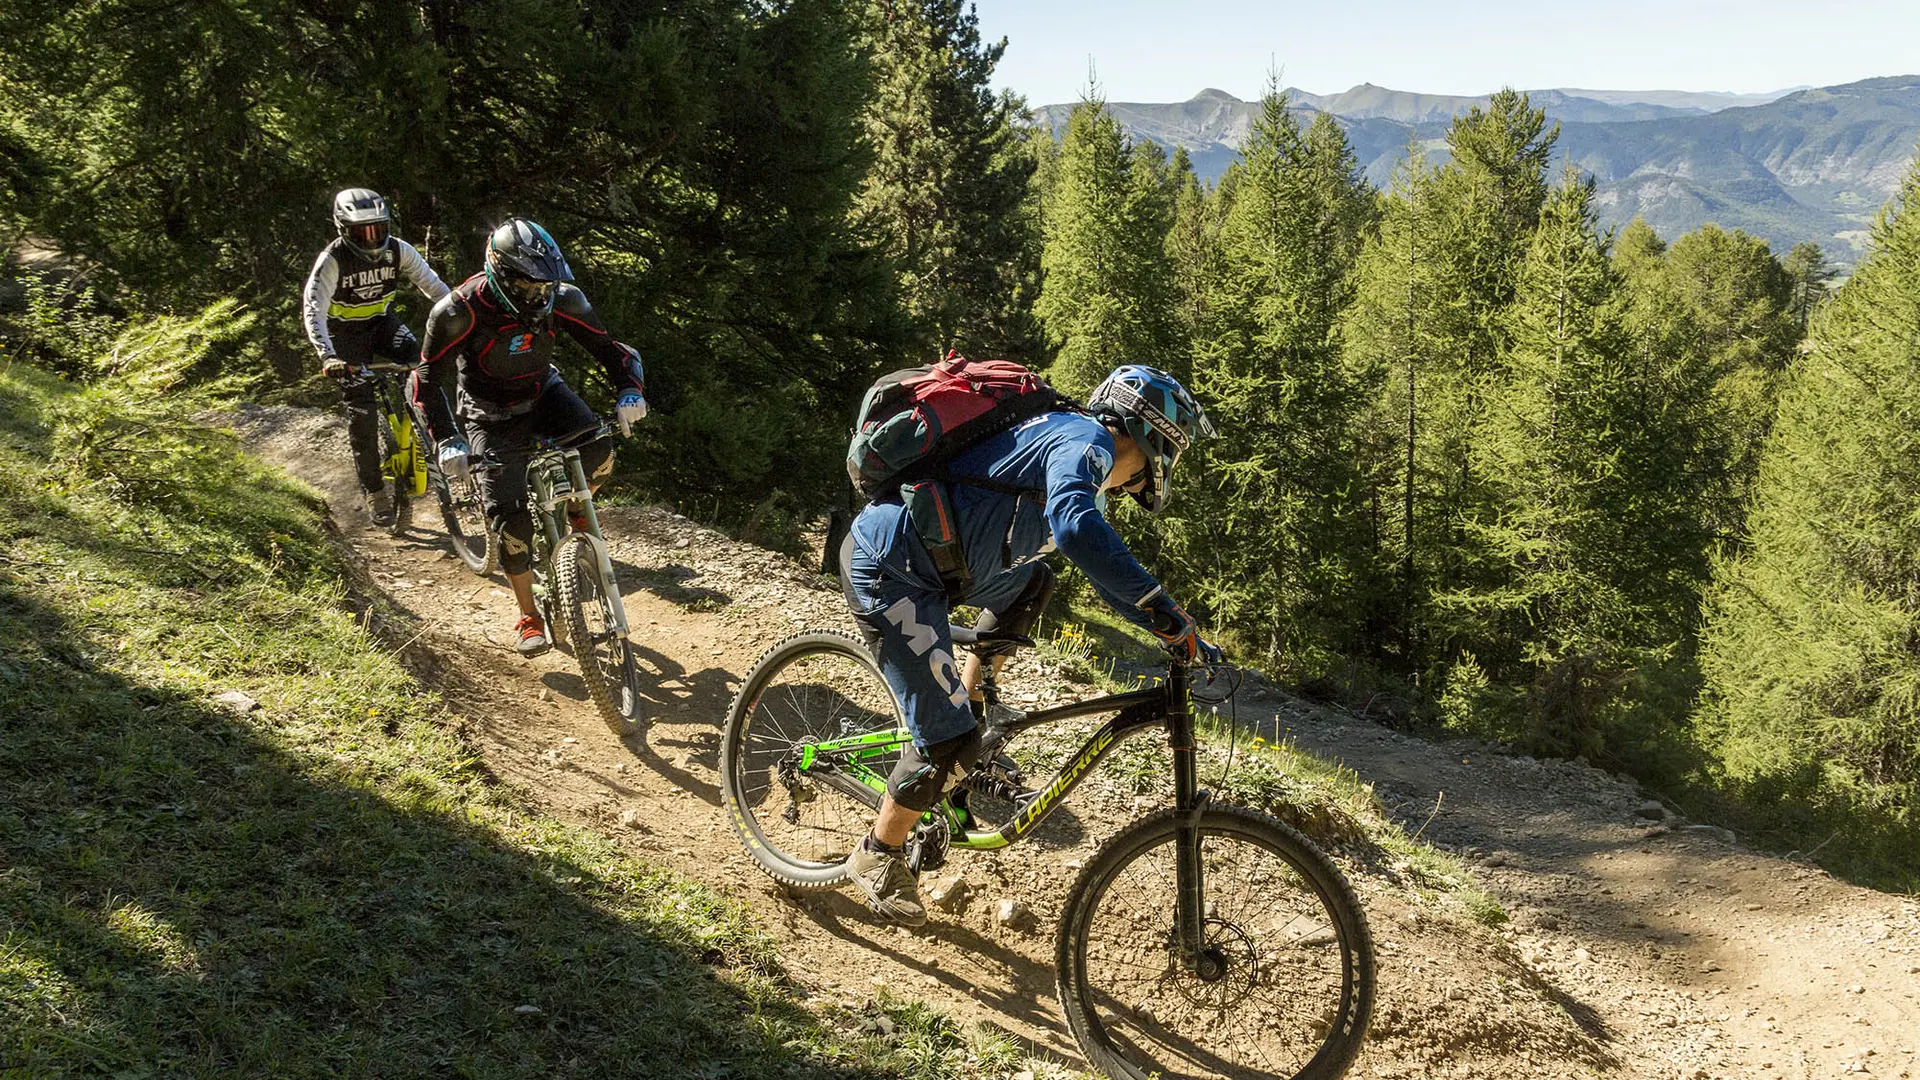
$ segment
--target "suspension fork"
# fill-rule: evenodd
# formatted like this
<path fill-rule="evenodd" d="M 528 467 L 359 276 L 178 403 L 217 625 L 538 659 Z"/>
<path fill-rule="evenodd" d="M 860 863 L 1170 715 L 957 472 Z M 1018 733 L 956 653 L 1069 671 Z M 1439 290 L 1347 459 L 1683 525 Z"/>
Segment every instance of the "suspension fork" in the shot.
<path fill-rule="evenodd" d="M 609 552 L 602 536 L 592 492 L 578 450 L 569 450 L 565 458 L 570 482 L 574 490 L 574 499 L 582 509 L 589 524 L 587 535 L 595 553 L 605 592 L 608 599 L 614 624 L 613 630 L 620 639 L 629 637 L 629 625 Z"/>
<path fill-rule="evenodd" d="M 1189 674 L 1185 667 L 1174 666 L 1169 670 L 1167 720 L 1175 790 L 1175 804 L 1180 817 L 1175 835 L 1177 888 L 1176 927 L 1181 966 L 1205 979 L 1217 978 L 1213 961 L 1205 952 L 1205 886 L 1201 859 L 1199 820 L 1209 800 L 1209 792 L 1198 789 L 1194 720 L 1188 693 Z"/>

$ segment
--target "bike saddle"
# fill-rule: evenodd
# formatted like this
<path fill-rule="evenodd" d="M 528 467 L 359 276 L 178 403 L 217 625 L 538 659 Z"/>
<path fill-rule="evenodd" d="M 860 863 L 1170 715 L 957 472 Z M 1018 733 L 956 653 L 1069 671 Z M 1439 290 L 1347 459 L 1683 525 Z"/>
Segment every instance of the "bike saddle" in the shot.
<path fill-rule="evenodd" d="M 1001 645 L 1017 647 L 1034 647 L 1034 641 L 1029 637 L 998 630 L 982 631 L 972 627 L 954 626 L 951 629 L 951 640 L 958 645 Z"/>

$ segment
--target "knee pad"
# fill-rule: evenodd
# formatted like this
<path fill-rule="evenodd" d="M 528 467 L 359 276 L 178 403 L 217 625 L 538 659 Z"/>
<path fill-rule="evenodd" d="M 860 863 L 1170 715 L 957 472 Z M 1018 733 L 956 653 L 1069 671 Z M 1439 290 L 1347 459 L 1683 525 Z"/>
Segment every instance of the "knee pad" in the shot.
<path fill-rule="evenodd" d="M 963 735 L 934 744 L 923 751 L 910 742 L 888 778 L 887 791 L 897 805 L 922 813 L 933 808 L 944 794 L 966 776 L 976 762 L 981 736 L 977 726 Z"/>
<path fill-rule="evenodd" d="M 610 438 L 600 438 L 580 448 L 580 453 L 583 472 L 587 475 L 590 484 L 597 484 L 611 474 L 613 466 L 613 446 Z"/>
<path fill-rule="evenodd" d="M 530 569 L 532 558 L 531 546 L 534 534 L 534 523 L 531 513 L 524 508 L 494 516 L 490 522 L 500 547 L 500 565 L 502 570 L 511 575 L 525 573 Z"/>
<path fill-rule="evenodd" d="M 1056 575 L 1052 566 L 1045 562 L 1036 562 L 1028 583 L 1015 600 L 999 613 L 983 612 L 975 624 L 979 630 L 999 630 L 1028 637 L 1039 617 L 1051 599 L 1056 583 Z"/>

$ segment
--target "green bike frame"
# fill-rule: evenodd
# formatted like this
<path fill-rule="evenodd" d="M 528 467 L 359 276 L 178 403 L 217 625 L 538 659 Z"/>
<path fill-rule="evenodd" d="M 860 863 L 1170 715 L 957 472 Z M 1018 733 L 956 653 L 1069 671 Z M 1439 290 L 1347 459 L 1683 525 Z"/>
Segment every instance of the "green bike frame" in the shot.
<path fill-rule="evenodd" d="M 1077 717 L 1116 712 L 1009 821 L 996 830 L 965 830 L 962 816 L 946 799 L 926 816 L 946 815 L 953 847 L 989 851 L 1006 846 L 1030 834 L 1096 765 L 1126 738 L 1151 728 L 1167 728 L 1176 763 L 1176 804 L 1189 810 L 1196 801 L 1196 783 L 1192 769 L 1194 747 L 1193 722 L 1187 695 L 1188 673 L 1175 666 L 1167 680 L 1147 688 L 1028 713 L 1016 711 L 996 729 L 1009 739 L 1019 731 Z M 897 753 L 912 738 L 905 727 L 802 746 L 799 771 L 876 807 L 885 792 L 887 776 L 873 766 Z"/>

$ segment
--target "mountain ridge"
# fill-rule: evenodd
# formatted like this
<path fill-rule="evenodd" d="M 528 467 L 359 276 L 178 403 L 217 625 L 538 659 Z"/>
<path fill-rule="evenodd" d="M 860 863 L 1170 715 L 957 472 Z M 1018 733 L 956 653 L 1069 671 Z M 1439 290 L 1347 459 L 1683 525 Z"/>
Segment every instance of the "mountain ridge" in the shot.
<path fill-rule="evenodd" d="M 1603 225 L 1617 226 L 1642 215 L 1668 239 L 1710 222 L 1766 238 L 1781 254 L 1799 241 L 1817 241 L 1836 264 L 1849 265 L 1863 254 L 1872 219 L 1898 188 L 1920 141 L 1920 75 L 1898 75 L 1756 95 L 1662 91 L 1534 90 L 1527 96 L 1562 128 L 1554 168 L 1568 163 L 1594 176 Z M 1316 95 L 1288 88 L 1289 104 L 1304 122 L 1323 111 L 1340 121 L 1370 182 L 1385 187 L 1410 145 L 1419 143 L 1432 161 L 1445 160 L 1445 131 L 1454 113 L 1486 103 L 1487 97 L 1416 94 L 1363 83 L 1337 95 Z M 1113 102 L 1107 106 L 1130 135 L 1186 150 L 1201 176 L 1214 181 L 1234 162 L 1260 105 L 1208 87 L 1187 102 L 1165 104 Z M 1035 122 L 1058 134 L 1072 106 L 1052 105 L 1035 109 Z M 1710 110 L 1696 103 L 1705 97 L 1720 105 Z"/>

